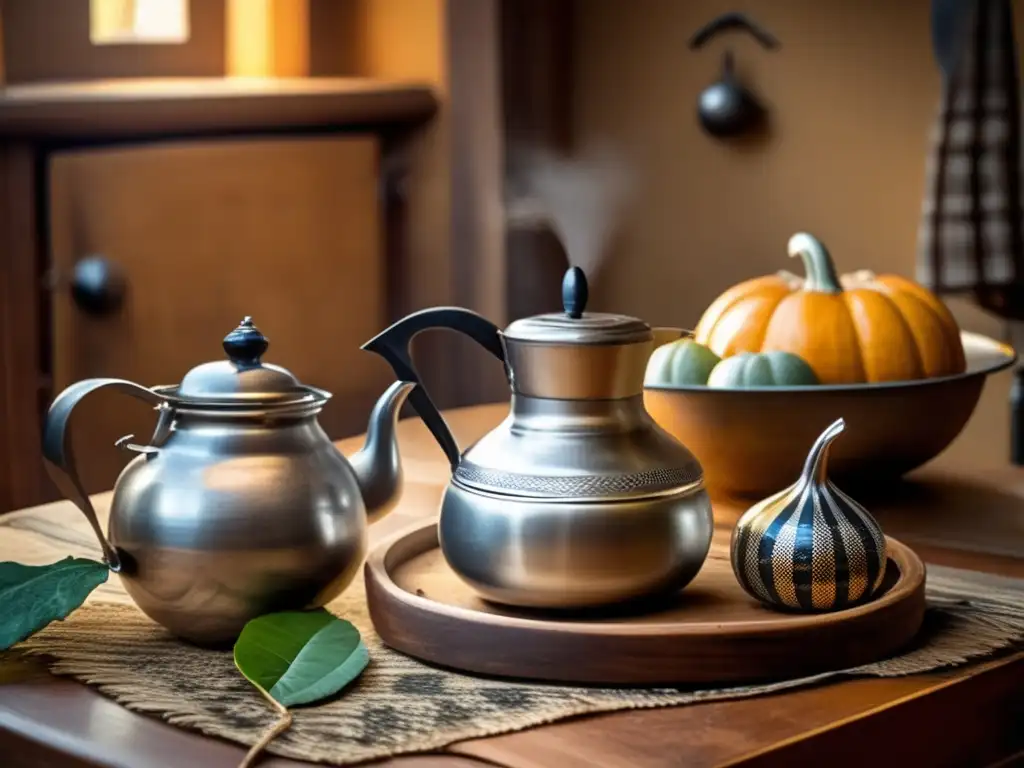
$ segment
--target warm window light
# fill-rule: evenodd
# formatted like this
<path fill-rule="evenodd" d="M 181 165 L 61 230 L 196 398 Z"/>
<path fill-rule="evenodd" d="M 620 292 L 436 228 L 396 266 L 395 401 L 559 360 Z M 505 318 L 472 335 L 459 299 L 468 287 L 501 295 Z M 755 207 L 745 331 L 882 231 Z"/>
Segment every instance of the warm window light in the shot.
<path fill-rule="evenodd" d="M 94 44 L 145 43 L 185 43 L 189 38 L 188 0 L 90 0 L 90 40 Z"/>

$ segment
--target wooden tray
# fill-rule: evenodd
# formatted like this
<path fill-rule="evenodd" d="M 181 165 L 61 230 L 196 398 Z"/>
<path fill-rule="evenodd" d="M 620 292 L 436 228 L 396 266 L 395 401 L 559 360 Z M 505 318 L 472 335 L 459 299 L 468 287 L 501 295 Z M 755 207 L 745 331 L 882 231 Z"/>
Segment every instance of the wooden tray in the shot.
<path fill-rule="evenodd" d="M 696 580 L 672 600 L 630 609 L 570 614 L 516 609 L 483 601 L 449 569 L 438 547 L 436 519 L 408 529 L 381 543 L 369 556 L 365 570 L 369 612 L 380 637 L 389 647 L 425 661 L 467 672 L 496 676 L 586 684 L 630 685 L 732 683 L 788 679 L 865 664 L 891 655 L 912 641 L 923 620 L 925 568 L 914 552 L 896 540 L 888 538 L 890 558 L 882 594 L 871 603 L 836 613 L 811 615 L 782 613 L 765 608 L 741 591 L 729 564 L 729 531 L 717 531 L 707 560 Z"/>

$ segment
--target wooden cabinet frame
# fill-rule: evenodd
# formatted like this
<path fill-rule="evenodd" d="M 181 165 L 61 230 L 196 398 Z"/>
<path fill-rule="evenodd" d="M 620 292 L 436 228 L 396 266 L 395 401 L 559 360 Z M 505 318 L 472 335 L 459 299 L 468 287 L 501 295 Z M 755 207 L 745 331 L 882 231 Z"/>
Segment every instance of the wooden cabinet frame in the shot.
<path fill-rule="evenodd" d="M 510 158 L 522 143 L 567 149 L 570 135 L 571 0 L 436 0 L 442 26 L 437 64 L 383 60 L 381 51 L 407 51 L 422 32 L 409 26 L 390 0 L 352 0 L 374 29 L 361 31 L 371 42 L 338 41 L 349 55 L 366 59 L 354 69 L 367 77 L 339 80 L 322 77 L 264 81 L 262 85 L 242 86 L 214 77 L 182 81 L 130 80 L 9 86 L 0 97 L 0 513 L 41 502 L 51 497 L 40 456 L 41 417 L 52 396 L 49 363 L 47 162 L 51 151 L 101 144 L 133 144 L 174 139 L 272 135 L 359 130 L 380 136 L 382 149 L 382 190 L 389 311 L 394 318 L 426 306 L 451 303 L 472 307 L 500 325 L 522 315 L 557 309 L 565 254 L 547 230 L 509 231 L 504 222 L 503 193 Z M 416 344 L 433 397 L 441 407 L 484 402 L 508 396 L 500 366 L 489 364 L 478 350 L 445 334 L 427 335 Z M 320 36 L 339 7 L 318 0 L 310 6 Z"/>
<path fill-rule="evenodd" d="M 373 131 L 383 138 L 384 147 L 392 147 L 415 131 L 435 112 L 436 104 L 431 88 L 415 85 L 364 85 L 324 80 L 281 84 L 277 92 L 240 93 L 213 79 L 167 99 L 153 98 L 151 92 L 130 83 L 107 85 L 114 94 L 98 96 L 87 85 L 12 87 L 0 101 L 0 513 L 35 504 L 51 498 L 41 459 L 40 432 L 42 416 L 54 394 L 49 377 L 51 351 L 48 275 L 48 161 L 53 151 L 109 144 L 128 145 L 177 139 L 252 136 L 299 136 L 313 132 Z M 394 223 L 402 218 L 402 197 L 384 193 L 384 217 Z M 385 258 L 401 259 L 400 226 L 386 241 Z M 403 311 L 396 286 L 389 286 L 389 311 L 396 316 Z"/>

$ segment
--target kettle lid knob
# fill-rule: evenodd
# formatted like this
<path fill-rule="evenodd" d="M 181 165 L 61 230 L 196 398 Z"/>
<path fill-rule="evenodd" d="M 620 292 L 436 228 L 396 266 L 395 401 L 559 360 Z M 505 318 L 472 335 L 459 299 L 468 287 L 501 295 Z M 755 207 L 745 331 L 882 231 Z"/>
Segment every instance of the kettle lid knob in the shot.
<path fill-rule="evenodd" d="M 239 367 L 260 366 L 260 359 L 269 347 L 269 341 L 255 325 L 251 317 L 247 315 L 237 327 L 224 337 L 222 345 L 229 359 Z"/>
<path fill-rule="evenodd" d="M 584 271 L 579 266 L 572 266 L 566 271 L 562 284 L 562 298 L 564 311 L 570 318 L 575 319 L 581 318 L 585 310 L 589 295 L 588 284 Z"/>

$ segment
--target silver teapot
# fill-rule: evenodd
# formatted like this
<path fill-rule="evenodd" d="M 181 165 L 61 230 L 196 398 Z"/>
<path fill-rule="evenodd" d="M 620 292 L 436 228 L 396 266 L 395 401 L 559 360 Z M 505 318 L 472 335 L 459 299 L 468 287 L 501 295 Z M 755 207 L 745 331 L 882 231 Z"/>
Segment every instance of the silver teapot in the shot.
<path fill-rule="evenodd" d="M 468 335 L 504 363 L 511 392 L 511 411 L 502 424 L 462 453 L 444 420 L 422 385 L 412 390 L 409 399 L 446 454 L 453 473 L 442 500 L 439 522 L 439 544 L 449 567 L 481 596 L 498 603 L 535 608 L 586 608 L 675 592 L 693 580 L 708 555 L 713 529 L 712 509 L 700 464 L 686 448 L 654 423 L 643 405 L 643 376 L 655 342 L 652 329 L 640 320 L 625 316 L 584 312 L 588 292 L 584 273 L 574 266 L 563 279 L 564 312 L 519 319 L 503 331 L 473 311 L 449 307 L 423 310 L 397 322 L 362 347 L 386 358 L 400 380 L 420 384 L 408 350 L 413 336 L 427 329 L 446 328 Z"/>
<path fill-rule="evenodd" d="M 395 439 L 396 417 L 413 384 L 397 382 L 382 395 L 372 412 L 364 448 L 346 462 L 316 420 L 330 393 L 300 384 L 288 370 L 261 361 L 269 342 L 248 317 L 222 341 L 228 359 L 202 364 L 188 372 L 179 385 L 148 388 L 126 380 L 99 378 L 73 383 L 53 401 L 45 421 L 43 447 L 46 468 L 59 489 L 85 513 L 100 542 L 106 563 L 120 575 L 125 589 L 144 613 L 179 637 L 207 646 L 232 642 L 248 620 L 267 612 L 320 606 L 339 594 L 360 570 L 367 542 L 367 516 L 387 513 L 397 498 L 402 479 Z M 99 389 L 114 389 L 152 404 L 159 417 L 149 444 L 135 444 L 129 434 L 116 444 L 135 456 L 116 481 L 110 510 L 109 539 L 104 535 L 95 511 L 76 474 L 68 425 L 76 405 Z"/>

